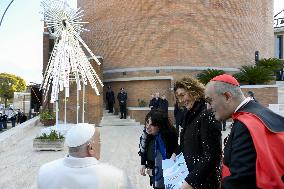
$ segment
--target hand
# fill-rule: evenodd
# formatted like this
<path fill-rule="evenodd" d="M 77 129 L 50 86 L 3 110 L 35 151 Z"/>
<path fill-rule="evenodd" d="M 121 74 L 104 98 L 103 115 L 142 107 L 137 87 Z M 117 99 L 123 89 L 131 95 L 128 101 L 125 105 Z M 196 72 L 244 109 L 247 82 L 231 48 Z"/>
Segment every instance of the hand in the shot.
<path fill-rule="evenodd" d="M 175 163 L 176 159 L 176 155 L 177 154 L 173 153 L 170 159 L 174 161 Z"/>
<path fill-rule="evenodd" d="M 142 176 L 146 176 L 145 170 L 145 168 L 146 170 L 145 165 L 141 165 L 140 169 L 140 173 Z"/>
<path fill-rule="evenodd" d="M 187 181 L 184 181 L 181 186 L 180 189 L 193 189 L 193 187 L 186 182 Z"/>
<path fill-rule="evenodd" d="M 152 172 L 153 170 L 154 169 L 149 169 L 149 167 L 146 171 L 146 172 L 149 176 L 153 176 Z"/>

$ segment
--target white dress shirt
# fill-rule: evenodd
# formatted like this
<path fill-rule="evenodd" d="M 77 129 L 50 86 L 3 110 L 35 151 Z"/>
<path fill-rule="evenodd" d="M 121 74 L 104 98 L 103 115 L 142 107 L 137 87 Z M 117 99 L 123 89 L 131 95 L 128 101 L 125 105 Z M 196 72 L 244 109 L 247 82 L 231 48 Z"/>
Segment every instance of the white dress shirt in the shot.
<path fill-rule="evenodd" d="M 253 98 L 249 97 L 248 97 L 244 99 L 241 103 L 236 109 L 234 112 L 237 112 L 242 106 L 246 105 L 249 101 L 253 100 Z"/>

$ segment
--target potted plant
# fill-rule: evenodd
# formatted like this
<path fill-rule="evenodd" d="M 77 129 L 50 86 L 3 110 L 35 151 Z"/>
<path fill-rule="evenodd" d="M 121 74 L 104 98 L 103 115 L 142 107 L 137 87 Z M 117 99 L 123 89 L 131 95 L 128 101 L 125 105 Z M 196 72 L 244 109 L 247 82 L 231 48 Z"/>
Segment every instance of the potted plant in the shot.
<path fill-rule="evenodd" d="M 39 150 L 56 150 L 54 151 L 62 150 L 64 147 L 64 143 L 65 139 L 64 136 L 57 131 L 55 130 L 51 130 L 49 134 L 47 133 L 43 133 L 39 136 L 34 139 L 33 141 L 33 145 L 34 149 Z"/>
<path fill-rule="evenodd" d="M 138 106 L 141 107 L 146 107 L 147 105 L 147 104 L 144 99 L 138 99 Z"/>
<path fill-rule="evenodd" d="M 40 113 L 40 118 L 41 124 L 42 122 L 44 126 L 50 126 L 54 125 L 56 120 L 56 116 L 55 113 L 49 110 L 46 110 Z"/>

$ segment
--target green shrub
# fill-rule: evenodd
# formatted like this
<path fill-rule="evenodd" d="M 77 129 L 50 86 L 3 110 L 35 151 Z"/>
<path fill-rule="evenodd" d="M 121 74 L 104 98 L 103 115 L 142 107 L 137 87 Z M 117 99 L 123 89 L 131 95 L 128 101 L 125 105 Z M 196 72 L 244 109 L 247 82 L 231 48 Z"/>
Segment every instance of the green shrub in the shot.
<path fill-rule="evenodd" d="M 267 59 L 263 59 L 259 60 L 258 64 L 257 65 L 257 66 L 261 66 L 270 70 L 273 71 L 274 74 L 278 71 L 282 69 L 283 67 L 281 62 L 282 61 L 276 58 L 269 58 Z"/>
<path fill-rule="evenodd" d="M 40 119 L 41 121 L 48 120 L 52 120 L 56 119 L 56 117 L 55 113 L 49 110 L 46 110 L 40 113 Z"/>
<path fill-rule="evenodd" d="M 260 66 L 242 66 L 242 67 L 238 73 L 234 74 L 234 76 L 240 83 L 245 84 L 255 85 L 256 84 L 264 84 L 275 79 L 272 71 L 264 67 Z"/>
<path fill-rule="evenodd" d="M 37 139 L 47 139 L 53 141 L 60 139 L 64 139 L 64 136 L 62 135 L 58 132 L 54 130 L 53 129 L 50 133 L 50 134 L 43 133 L 41 136 L 34 138 Z"/>
<path fill-rule="evenodd" d="M 146 107 L 147 105 L 146 101 L 143 99 L 138 99 L 138 106 L 141 107 Z"/>
<path fill-rule="evenodd" d="M 222 70 L 210 69 L 206 69 L 208 70 L 205 70 L 198 74 L 197 77 L 198 80 L 205 85 L 213 78 L 216 76 L 224 74 L 225 72 Z"/>

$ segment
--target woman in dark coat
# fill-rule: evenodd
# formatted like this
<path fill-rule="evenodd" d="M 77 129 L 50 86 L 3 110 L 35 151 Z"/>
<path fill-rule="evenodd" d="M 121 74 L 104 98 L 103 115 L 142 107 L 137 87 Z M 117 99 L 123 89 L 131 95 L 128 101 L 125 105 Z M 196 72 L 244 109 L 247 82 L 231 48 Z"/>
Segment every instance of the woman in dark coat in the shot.
<path fill-rule="evenodd" d="M 174 151 L 176 151 L 178 145 L 178 141 L 177 134 L 174 127 L 171 124 L 168 118 L 168 114 L 162 110 L 158 109 L 154 109 L 149 112 L 146 116 L 145 121 L 145 128 L 142 135 L 140 139 L 140 149 L 139 154 L 141 157 L 141 165 L 140 174 L 146 177 L 146 172 L 150 177 L 150 184 L 153 188 L 158 189 L 164 189 L 164 184 L 162 166 L 162 160 L 170 158 Z"/>
<path fill-rule="evenodd" d="M 176 153 L 177 154 L 183 152 L 189 173 L 182 184 L 181 189 L 189 189 L 193 188 L 200 189 L 216 189 L 220 187 L 220 173 L 221 151 L 221 123 L 215 120 L 213 113 L 207 110 L 206 104 L 204 98 L 204 86 L 195 79 L 190 77 L 186 77 L 176 82 L 174 89 L 176 96 L 180 103 L 185 107 L 187 111 L 185 115 L 184 127 L 181 133 L 180 141 L 180 145 Z M 173 159 L 175 158 L 175 154 L 173 154 Z"/>

